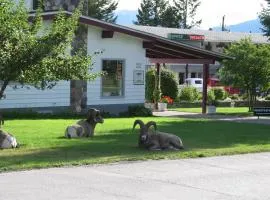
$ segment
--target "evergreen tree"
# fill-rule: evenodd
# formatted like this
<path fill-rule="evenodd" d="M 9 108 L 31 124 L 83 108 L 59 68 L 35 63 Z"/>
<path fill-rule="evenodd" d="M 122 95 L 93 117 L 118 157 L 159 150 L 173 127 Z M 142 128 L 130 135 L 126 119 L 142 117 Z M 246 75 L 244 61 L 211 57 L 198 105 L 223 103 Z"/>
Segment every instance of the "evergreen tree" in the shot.
<path fill-rule="evenodd" d="M 169 4 L 167 0 L 143 0 L 138 11 L 137 17 L 137 21 L 133 23 L 139 25 L 158 26 L 163 26 L 167 23 L 163 20 L 164 17 Z"/>
<path fill-rule="evenodd" d="M 161 17 L 162 18 L 161 22 L 161 26 L 165 27 L 174 28 L 178 28 L 179 26 L 179 20 L 177 14 L 177 10 L 173 7 L 172 6 L 168 6 L 166 10 L 163 13 Z"/>
<path fill-rule="evenodd" d="M 119 3 L 111 0 L 88 0 L 88 16 L 98 19 L 106 21 L 111 23 L 115 23 L 117 19 L 117 17 L 114 12 L 117 8 L 118 4 Z"/>
<path fill-rule="evenodd" d="M 259 15 L 260 21 L 261 23 L 264 27 L 263 26 L 262 30 L 265 34 L 266 36 L 270 36 L 270 0 L 266 0 L 267 2 L 267 7 L 263 9 L 263 10 Z"/>
<path fill-rule="evenodd" d="M 174 9 L 176 10 L 177 14 L 176 18 L 178 21 L 178 26 L 176 27 L 180 28 L 189 29 L 193 27 L 201 24 L 202 20 L 196 20 L 195 18 L 197 9 L 200 5 L 201 4 L 200 0 L 173 0 L 174 4 Z"/>

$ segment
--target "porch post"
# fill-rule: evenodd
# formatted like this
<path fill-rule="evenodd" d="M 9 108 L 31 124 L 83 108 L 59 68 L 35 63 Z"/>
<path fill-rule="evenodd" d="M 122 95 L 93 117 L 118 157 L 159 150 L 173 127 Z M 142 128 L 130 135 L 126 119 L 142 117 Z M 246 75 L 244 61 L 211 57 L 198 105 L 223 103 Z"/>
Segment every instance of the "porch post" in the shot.
<path fill-rule="evenodd" d="M 202 109 L 202 113 L 205 114 L 206 114 L 207 102 L 207 83 L 209 75 L 209 64 L 204 64 L 203 67 L 203 94 Z"/>
<path fill-rule="evenodd" d="M 157 70 L 155 84 L 155 90 L 160 91 L 160 63 L 156 63 L 156 68 Z M 155 105 L 155 109 L 158 110 L 158 102 L 154 96 L 155 103 L 154 101 Z"/>
<path fill-rule="evenodd" d="M 185 76 L 186 80 L 188 77 L 189 69 L 188 71 L 189 64 L 186 64 L 185 69 Z"/>

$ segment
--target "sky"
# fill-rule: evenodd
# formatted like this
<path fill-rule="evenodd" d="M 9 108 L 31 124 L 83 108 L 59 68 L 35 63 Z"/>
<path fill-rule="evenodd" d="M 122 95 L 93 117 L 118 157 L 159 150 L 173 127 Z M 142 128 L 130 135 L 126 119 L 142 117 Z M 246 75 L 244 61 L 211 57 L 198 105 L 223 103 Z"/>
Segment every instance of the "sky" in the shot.
<path fill-rule="evenodd" d="M 225 23 L 227 26 L 236 24 L 247 21 L 252 20 L 257 18 L 259 13 L 265 5 L 265 0 L 201 0 L 201 5 L 198 9 L 197 14 L 197 18 L 202 19 L 202 23 L 200 28 L 207 29 L 211 27 L 220 26 L 222 22 L 222 18 L 225 14 Z M 141 0 L 119 0 L 118 10 L 136 10 L 139 8 Z"/>

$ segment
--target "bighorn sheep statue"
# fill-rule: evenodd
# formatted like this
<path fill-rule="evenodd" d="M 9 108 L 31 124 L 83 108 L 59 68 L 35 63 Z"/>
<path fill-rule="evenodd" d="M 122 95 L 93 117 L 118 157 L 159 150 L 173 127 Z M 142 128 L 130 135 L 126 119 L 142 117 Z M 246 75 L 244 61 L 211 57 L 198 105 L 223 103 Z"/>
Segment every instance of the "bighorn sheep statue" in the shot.
<path fill-rule="evenodd" d="M 16 139 L 13 135 L 2 130 L 0 130 L 0 149 L 16 148 L 18 147 L 18 145 Z"/>
<path fill-rule="evenodd" d="M 92 108 L 90 110 L 89 108 L 87 115 L 87 119 L 85 120 L 81 120 L 79 121 L 75 124 L 67 127 L 65 133 L 65 137 L 69 138 L 86 137 L 90 137 L 94 136 L 94 131 L 97 123 L 103 123 L 104 121 L 100 113 L 100 111 Z"/>
<path fill-rule="evenodd" d="M 145 124 L 140 120 L 135 120 L 133 127 L 133 132 L 135 128 L 139 123 L 140 128 L 140 132 L 138 144 L 139 146 L 145 148 L 149 150 L 177 150 L 184 149 L 184 147 L 182 141 L 178 136 L 172 134 L 156 131 L 157 127 L 156 122 L 152 121 L 149 121 L 149 122 Z M 155 130 L 155 131 L 150 130 L 148 129 L 152 126 L 153 126 Z"/>
<path fill-rule="evenodd" d="M 1 149 L 15 148 L 19 146 L 18 145 L 15 137 L 9 133 L 6 132 L 0 129 L 0 150 Z M 1 125 L 4 125 L 4 119 L 2 115 L 0 113 L 0 127 L 1 129 Z"/>

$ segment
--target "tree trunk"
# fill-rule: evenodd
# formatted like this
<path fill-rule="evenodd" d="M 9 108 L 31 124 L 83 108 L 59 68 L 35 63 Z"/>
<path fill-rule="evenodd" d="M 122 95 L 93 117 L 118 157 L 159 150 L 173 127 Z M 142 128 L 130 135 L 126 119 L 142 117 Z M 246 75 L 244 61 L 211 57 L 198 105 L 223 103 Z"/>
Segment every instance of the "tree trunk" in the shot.
<path fill-rule="evenodd" d="M 0 98 L 1 100 L 4 96 L 4 92 L 9 82 L 10 81 L 5 80 L 1 88 L 0 93 Z"/>
<path fill-rule="evenodd" d="M 251 95 L 251 91 L 250 90 L 246 91 L 248 92 L 248 102 L 249 112 L 253 111 L 251 109 L 251 100 L 252 102 L 251 97 L 252 99 Z"/>

